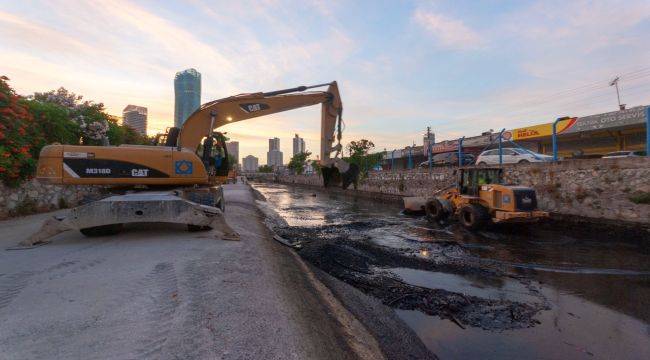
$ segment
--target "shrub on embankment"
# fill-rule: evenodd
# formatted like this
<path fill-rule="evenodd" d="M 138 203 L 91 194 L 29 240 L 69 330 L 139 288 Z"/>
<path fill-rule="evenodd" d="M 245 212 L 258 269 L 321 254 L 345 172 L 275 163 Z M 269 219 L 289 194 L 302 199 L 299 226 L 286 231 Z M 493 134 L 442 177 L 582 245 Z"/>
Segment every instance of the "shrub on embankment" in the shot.
<path fill-rule="evenodd" d="M 84 145 L 103 145 L 106 138 L 111 145 L 130 144 L 149 144 L 150 140 L 129 127 L 119 124 L 117 118 L 106 113 L 104 104 L 91 101 L 82 101 L 83 97 L 61 88 L 25 97 L 17 94 L 9 84 L 7 77 L 3 76 L 0 79 L 0 181 L 6 186 L 15 187 L 34 176 L 39 151 L 43 146 L 53 143 Z"/>

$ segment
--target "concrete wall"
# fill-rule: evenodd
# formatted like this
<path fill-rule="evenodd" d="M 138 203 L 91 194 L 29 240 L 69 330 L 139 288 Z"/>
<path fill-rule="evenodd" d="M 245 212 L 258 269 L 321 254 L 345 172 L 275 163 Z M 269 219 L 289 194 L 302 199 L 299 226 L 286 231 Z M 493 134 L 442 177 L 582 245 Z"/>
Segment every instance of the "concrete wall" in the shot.
<path fill-rule="evenodd" d="M 9 188 L 0 183 L 0 218 L 4 218 L 17 215 L 24 215 L 29 213 L 55 210 L 64 207 L 73 207 L 79 205 L 82 201 L 101 197 L 104 187 L 82 186 L 71 186 L 49 185 L 42 183 L 37 180 L 32 180 L 26 182 L 17 188 Z"/>
<path fill-rule="evenodd" d="M 650 158 L 626 158 L 624 159 L 600 159 L 567 161 L 549 164 L 509 165 L 504 166 L 505 181 L 509 183 L 531 186 L 536 189 L 540 208 L 547 211 L 597 219 L 621 220 L 645 224 L 650 224 L 650 204 L 636 204 L 630 200 L 631 196 L 641 193 L 650 193 Z M 374 193 L 402 196 L 431 196 L 436 190 L 443 189 L 455 181 L 455 176 L 452 168 L 438 168 L 429 173 L 428 169 L 392 172 L 388 171 L 370 173 L 368 177 L 360 182 L 357 192 Z M 280 182 L 321 186 L 323 180 L 318 176 L 287 176 L 278 177 Z"/>

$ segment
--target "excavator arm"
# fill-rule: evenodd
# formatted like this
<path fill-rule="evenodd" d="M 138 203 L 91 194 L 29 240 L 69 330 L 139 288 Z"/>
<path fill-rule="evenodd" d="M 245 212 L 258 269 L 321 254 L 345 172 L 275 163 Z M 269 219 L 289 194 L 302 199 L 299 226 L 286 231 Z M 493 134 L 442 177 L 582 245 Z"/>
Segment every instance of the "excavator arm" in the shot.
<path fill-rule="evenodd" d="M 263 93 L 242 94 L 210 102 L 203 105 L 188 118 L 181 129 L 177 146 L 195 153 L 203 139 L 212 135 L 213 131 L 225 125 L 245 120 L 317 104 L 321 104 L 321 120 L 320 157 L 321 165 L 324 169 L 325 186 L 343 181 L 344 187 L 355 181 L 359 171 L 338 158 L 341 151 L 342 113 L 342 103 L 336 81 L 331 83 L 309 86 L 303 86 L 294 88 Z M 311 88 L 328 86 L 326 91 L 305 91 Z M 339 177 L 343 173 L 349 173 L 352 169 L 352 173 Z M 333 145 L 336 140 L 338 144 Z"/>
<path fill-rule="evenodd" d="M 255 93 L 238 95 L 210 102 L 203 105 L 186 120 L 180 132 L 178 147 L 193 151 L 197 149 L 203 139 L 211 134 L 215 130 L 225 125 L 253 118 L 318 104 L 322 104 L 321 117 L 321 139 L 320 158 L 323 163 L 331 166 L 331 153 L 340 149 L 340 145 L 332 146 L 335 140 L 340 140 L 340 132 L 342 109 L 342 105 L 336 81 L 331 83 L 311 86 L 305 86 L 289 89 L 263 93 Z M 329 86 L 327 91 L 309 92 L 302 92 L 313 87 Z M 334 134 L 339 127 L 338 135 Z"/>

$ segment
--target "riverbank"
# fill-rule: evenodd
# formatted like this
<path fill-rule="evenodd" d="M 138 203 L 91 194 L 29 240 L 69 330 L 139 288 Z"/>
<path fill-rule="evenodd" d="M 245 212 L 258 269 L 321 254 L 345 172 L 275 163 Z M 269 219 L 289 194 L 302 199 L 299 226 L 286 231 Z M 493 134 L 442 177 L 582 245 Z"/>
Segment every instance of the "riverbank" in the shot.
<path fill-rule="evenodd" d="M 540 209 L 556 214 L 562 217 L 578 219 L 582 221 L 590 220 L 595 223 L 605 220 L 613 224 L 624 222 L 650 228 L 650 206 L 645 199 L 650 195 L 650 158 L 639 157 L 633 158 L 576 160 L 553 163 L 539 163 L 504 165 L 504 182 L 535 188 Z M 398 199 L 408 196 L 430 196 L 435 192 L 453 184 L 456 178 L 453 167 L 437 167 L 431 170 L 423 169 L 370 172 L 366 178 L 361 180 L 356 190 L 350 190 L 346 193 L 358 192 L 360 196 L 374 196 L 381 199 Z M 322 179 L 317 175 L 283 175 L 276 177 L 280 183 L 322 186 Z"/>
<path fill-rule="evenodd" d="M 535 226 L 548 229 L 571 229 L 588 233 L 607 234 L 614 236 L 626 238 L 636 238 L 650 240 L 650 223 L 645 223 L 606 219 L 588 217 L 557 212 L 550 212 L 550 218 L 539 222 Z M 403 196 L 390 194 L 377 193 L 361 190 L 334 188 L 327 188 L 327 193 L 336 194 L 351 199 L 357 199 L 368 200 L 383 204 L 389 204 L 390 206 L 403 208 L 404 204 L 403 200 Z M 302 188 L 306 190 L 321 191 L 325 190 L 322 186 L 309 183 L 288 183 L 278 182 L 281 184 L 286 184 L 295 187 Z M 277 182 L 260 182 L 272 184 Z"/>

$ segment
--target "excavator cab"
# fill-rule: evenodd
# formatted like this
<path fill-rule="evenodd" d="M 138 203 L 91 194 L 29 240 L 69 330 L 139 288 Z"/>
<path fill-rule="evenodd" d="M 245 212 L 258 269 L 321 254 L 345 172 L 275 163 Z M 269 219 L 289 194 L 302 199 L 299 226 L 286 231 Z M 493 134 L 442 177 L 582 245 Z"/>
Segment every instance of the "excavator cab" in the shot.
<path fill-rule="evenodd" d="M 201 158 L 209 177 L 219 179 L 225 181 L 228 175 L 230 166 L 229 161 L 229 157 L 225 137 L 223 133 L 217 132 L 205 138 L 202 144 L 197 151 L 197 155 Z"/>

